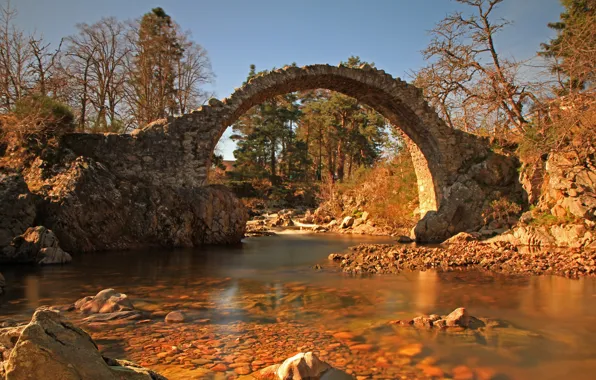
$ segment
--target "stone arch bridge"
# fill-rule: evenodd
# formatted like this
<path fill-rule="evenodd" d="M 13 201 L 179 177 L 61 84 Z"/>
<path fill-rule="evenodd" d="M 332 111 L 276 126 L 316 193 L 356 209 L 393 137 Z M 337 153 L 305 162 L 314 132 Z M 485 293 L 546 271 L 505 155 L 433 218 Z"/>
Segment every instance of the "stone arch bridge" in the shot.
<path fill-rule="evenodd" d="M 221 188 L 205 197 L 205 190 L 210 188 L 207 175 L 213 150 L 226 128 L 252 107 L 271 97 L 295 91 L 322 88 L 339 92 L 352 97 L 376 110 L 402 133 L 412 156 L 418 180 L 421 218 L 413 230 L 416 240 L 423 242 L 440 241 L 458 232 L 480 227 L 482 223 L 482 210 L 487 200 L 499 194 L 519 196 L 515 159 L 495 152 L 491 149 L 487 140 L 449 127 L 425 101 L 419 89 L 380 70 L 366 66 L 351 68 L 343 66 L 313 65 L 302 67 L 287 67 L 257 76 L 222 101 L 211 99 L 208 104 L 188 114 L 157 121 L 128 135 L 110 134 L 68 134 L 63 137 L 63 146 L 88 165 L 95 165 L 109 180 L 105 186 L 125 203 L 127 207 L 104 200 L 101 207 L 120 207 L 134 213 L 136 203 L 143 203 L 144 211 L 133 220 L 115 210 L 111 211 L 113 218 L 120 220 L 126 236 L 118 237 L 116 247 L 131 245 L 143 234 L 141 223 L 163 224 L 164 219 L 171 225 L 166 233 L 148 233 L 146 242 L 164 240 L 167 245 L 191 245 L 236 241 L 243 234 L 245 216 L 229 217 L 240 206 L 231 194 L 221 195 Z M 160 208 L 157 193 L 167 197 L 175 195 L 180 202 L 189 202 L 182 197 L 197 197 L 211 206 L 187 204 L 193 210 L 181 220 L 174 215 L 162 218 L 161 214 L 174 213 L 176 207 Z M 90 238 L 89 246 L 78 246 L 72 249 L 114 248 L 111 244 L 101 243 L 111 235 L 107 232 L 104 237 Z M 65 218 L 54 218 L 62 223 L 58 229 L 67 235 Z"/>

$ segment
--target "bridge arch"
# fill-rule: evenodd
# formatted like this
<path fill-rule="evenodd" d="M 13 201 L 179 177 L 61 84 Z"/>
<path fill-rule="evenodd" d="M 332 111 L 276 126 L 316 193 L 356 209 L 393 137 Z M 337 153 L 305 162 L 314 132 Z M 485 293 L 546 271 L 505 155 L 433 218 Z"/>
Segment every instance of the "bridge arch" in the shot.
<path fill-rule="evenodd" d="M 418 181 L 421 218 L 429 211 L 435 211 L 440 207 L 442 191 L 448 176 L 447 169 L 444 164 L 452 159 L 453 150 L 449 143 L 449 139 L 453 132 L 426 103 L 419 89 L 380 70 L 364 65 L 360 68 L 352 68 L 344 66 L 312 65 L 301 67 L 290 66 L 255 77 L 221 102 L 214 100 L 208 106 L 218 110 L 218 124 L 212 132 L 210 148 L 214 148 L 226 129 L 251 108 L 275 96 L 297 91 L 321 88 L 335 91 L 354 98 L 379 112 L 402 134 L 412 157 Z"/>

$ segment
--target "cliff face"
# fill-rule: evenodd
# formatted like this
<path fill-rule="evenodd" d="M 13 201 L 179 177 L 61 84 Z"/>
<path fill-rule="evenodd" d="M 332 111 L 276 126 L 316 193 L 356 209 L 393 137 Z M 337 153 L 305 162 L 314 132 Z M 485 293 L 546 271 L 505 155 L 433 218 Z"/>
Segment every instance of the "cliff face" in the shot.
<path fill-rule="evenodd" d="M 152 246 L 191 247 L 206 244 L 229 244 L 239 242 L 244 233 L 247 213 L 240 201 L 224 186 L 187 187 L 169 186 L 161 181 L 153 181 L 150 176 L 124 176 L 113 170 L 99 159 L 77 154 L 61 142 L 48 153 L 38 155 L 11 167 L 4 166 L 0 178 L 0 220 L 0 251 L 9 249 L 14 257 L 14 247 L 10 249 L 11 240 L 24 232 L 29 226 L 42 225 L 53 231 L 65 251 L 78 252 L 117 249 L 133 249 Z M 113 155 L 117 154 L 118 145 L 114 145 Z"/>

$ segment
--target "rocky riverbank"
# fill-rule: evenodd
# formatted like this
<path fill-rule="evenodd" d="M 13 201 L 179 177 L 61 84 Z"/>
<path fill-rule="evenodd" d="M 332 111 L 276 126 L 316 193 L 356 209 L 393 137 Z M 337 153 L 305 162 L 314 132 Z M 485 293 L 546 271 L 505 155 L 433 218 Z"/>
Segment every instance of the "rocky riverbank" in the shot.
<path fill-rule="evenodd" d="M 347 216 L 340 220 L 325 214 L 319 209 L 314 210 L 297 208 L 299 209 L 286 209 L 257 213 L 252 219 L 248 221 L 245 236 L 250 237 L 275 235 L 276 231 L 280 231 L 286 229 L 292 229 L 316 233 L 331 232 L 343 234 L 351 234 L 377 236 L 394 236 L 408 232 L 402 229 L 398 230 L 378 226 L 368 212 L 364 212 L 357 216 Z"/>
<path fill-rule="evenodd" d="M 367 244 L 352 247 L 350 252 L 341 254 L 335 253 L 330 255 L 329 259 L 339 264 L 343 272 L 351 274 L 392 274 L 408 271 L 433 269 L 443 271 L 466 269 L 484 270 L 507 274 L 548 275 L 557 275 L 571 278 L 596 275 L 596 251 L 581 249 L 562 250 L 554 249 L 530 250 L 518 247 L 508 243 L 498 242 L 489 244 L 473 241 L 467 241 L 463 244 L 449 244 L 439 247 Z"/>

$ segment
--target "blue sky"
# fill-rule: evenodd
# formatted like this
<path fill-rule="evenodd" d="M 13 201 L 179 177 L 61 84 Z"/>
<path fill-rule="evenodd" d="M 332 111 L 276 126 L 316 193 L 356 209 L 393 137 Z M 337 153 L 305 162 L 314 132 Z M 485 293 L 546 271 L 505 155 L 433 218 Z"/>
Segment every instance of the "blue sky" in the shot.
<path fill-rule="evenodd" d="M 295 62 L 299 65 L 318 63 L 336 64 L 352 55 L 357 55 L 393 75 L 408 79 L 408 73 L 424 65 L 420 52 L 430 42 L 428 31 L 447 14 L 463 7 L 453 0 L 304 0 L 300 1 L 272 0 L 161 0 L 12 0 L 11 4 L 20 12 L 16 24 L 28 31 L 36 31 L 55 44 L 63 37 L 75 33 L 75 25 L 79 22 L 92 23 L 107 15 L 124 20 L 140 17 L 154 7 L 161 6 L 183 29 L 191 31 L 194 39 L 208 51 L 216 78 L 213 89 L 219 98 L 226 97 L 245 80 L 250 64 L 255 64 L 258 69 L 267 69 Z M 519 60 L 533 57 L 541 44 L 554 34 L 545 24 L 557 20 L 562 8 L 558 0 L 504 0 L 495 15 L 514 21 L 497 39 L 498 48 L 505 56 L 513 56 Z M 222 150 L 226 159 L 232 159 L 233 144 L 224 136 Z M 4 5 L 8 0 L 0 0 Z"/>

